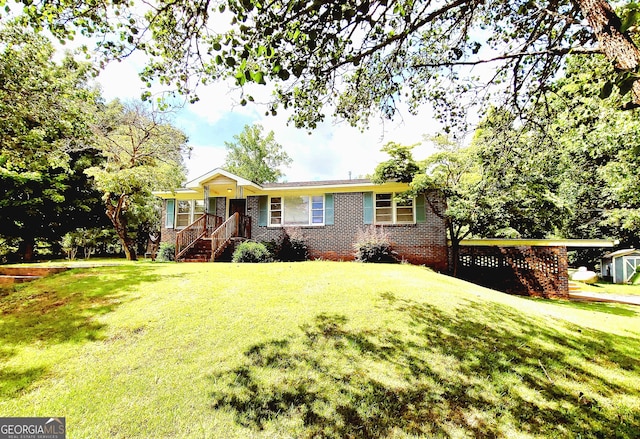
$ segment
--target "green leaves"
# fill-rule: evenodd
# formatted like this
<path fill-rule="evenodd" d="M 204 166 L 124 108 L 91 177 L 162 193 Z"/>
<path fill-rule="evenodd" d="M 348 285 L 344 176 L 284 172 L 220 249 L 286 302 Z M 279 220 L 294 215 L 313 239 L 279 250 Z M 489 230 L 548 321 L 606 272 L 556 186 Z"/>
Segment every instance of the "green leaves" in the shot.
<path fill-rule="evenodd" d="M 640 5 L 634 2 L 632 2 L 624 6 L 623 6 L 621 14 L 621 25 L 620 30 L 623 34 L 631 30 L 640 24 Z"/>
<path fill-rule="evenodd" d="M 280 144 L 276 142 L 273 130 L 264 137 L 262 125 L 246 125 L 241 133 L 234 136 L 234 142 L 225 142 L 227 153 L 224 167 L 226 170 L 256 183 L 275 182 L 285 175 L 280 168 L 291 164 L 291 159 Z"/>

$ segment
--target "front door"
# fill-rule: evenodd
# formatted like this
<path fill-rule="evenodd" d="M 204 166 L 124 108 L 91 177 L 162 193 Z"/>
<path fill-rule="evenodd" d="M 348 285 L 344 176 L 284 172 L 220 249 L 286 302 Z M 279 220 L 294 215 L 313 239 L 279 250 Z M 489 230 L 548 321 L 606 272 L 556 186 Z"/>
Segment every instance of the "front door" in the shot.
<path fill-rule="evenodd" d="M 231 217 L 236 212 L 243 216 L 246 214 L 246 199 L 231 199 L 229 202 L 229 217 Z"/>
<path fill-rule="evenodd" d="M 229 202 L 229 217 L 236 213 L 240 213 L 239 231 L 239 236 L 244 237 L 250 238 L 250 226 L 245 222 L 249 219 L 246 216 L 246 199 L 231 199 Z"/>

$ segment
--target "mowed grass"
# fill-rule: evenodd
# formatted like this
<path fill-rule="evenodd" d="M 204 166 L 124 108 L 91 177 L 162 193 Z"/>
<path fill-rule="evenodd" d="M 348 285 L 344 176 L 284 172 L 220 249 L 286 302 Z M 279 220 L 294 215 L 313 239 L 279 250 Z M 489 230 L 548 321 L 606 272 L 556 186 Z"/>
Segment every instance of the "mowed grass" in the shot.
<path fill-rule="evenodd" d="M 555 302 L 504 295 L 414 266 L 319 262 L 288 264 L 182 264 L 142 263 L 71 271 L 0 293 L 0 416 L 65 416 L 70 438 L 278 438 L 557 437 L 640 438 L 640 308 L 620 305 Z"/>
<path fill-rule="evenodd" d="M 598 282 L 594 284 L 588 284 L 575 282 L 579 285 L 581 291 L 587 292 L 591 292 L 608 294 L 621 295 L 621 296 L 634 295 L 640 296 L 640 284 L 615 284 L 608 282 Z"/>

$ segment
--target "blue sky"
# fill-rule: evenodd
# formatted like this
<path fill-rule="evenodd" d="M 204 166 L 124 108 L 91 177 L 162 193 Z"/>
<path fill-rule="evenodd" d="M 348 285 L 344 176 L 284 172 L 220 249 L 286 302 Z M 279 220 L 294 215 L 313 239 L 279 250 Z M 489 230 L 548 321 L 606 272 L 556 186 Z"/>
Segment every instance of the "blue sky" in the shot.
<path fill-rule="evenodd" d="M 220 83 L 198 89 L 200 101 L 194 104 L 189 104 L 176 112 L 173 123 L 188 135 L 192 149 L 191 157 L 186 159 L 190 179 L 199 176 L 223 164 L 226 153 L 224 142 L 233 141 L 233 136 L 240 133 L 246 124 L 259 123 L 265 128 L 265 132 L 274 131 L 276 141 L 281 144 L 293 161 L 292 165 L 284 170 L 286 181 L 299 181 L 349 178 L 349 172 L 353 178 L 371 173 L 377 164 L 388 157 L 379 149 L 390 140 L 404 144 L 421 143 L 423 134 L 434 134 L 440 129 L 427 106 L 416 117 L 405 112 L 394 121 L 371 120 L 369 129 L 363 132 L 338 121 L 329 120 L 321 124 L 311 133 L 287 125 L 288 115 L 264 116 L 265 108 L 258 105 L 250 104 L 244 107 L 237 105 L 237 96 L 228 84 Z M 105 98 L 137 99 L 145 89 L 137 75 L 137 69 L 143 64 L 134 55 L 124 62 L 110 64 L 98 77 Z M 426 158 L 432 151 L 430 145 L 424 144 L 414 150 L 414 158 L 419 159 Z M 252 95 L 267 98 L 270 92 L 268 88 L 256 85 L 257 89 L 251 90 Z"/>

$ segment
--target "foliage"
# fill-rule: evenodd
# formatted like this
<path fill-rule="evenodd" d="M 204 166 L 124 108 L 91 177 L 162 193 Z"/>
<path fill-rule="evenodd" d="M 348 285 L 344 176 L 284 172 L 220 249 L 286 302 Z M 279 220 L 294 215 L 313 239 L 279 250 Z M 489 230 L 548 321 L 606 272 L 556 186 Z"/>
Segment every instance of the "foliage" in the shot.
<path fill-rule="evenodd" d="M 228 78 L 241 88 L 240 104 L 254 100 L 247 85 L 271 83 L 275 95 L 266 112 L 274 114 L 282 108 L 294 110 L 293 121 L 297 126 L 314 127 L 326 117 L 326 108 L 335 108 L 336 114 L 354 124 L 365 124 L 376 112 L 392 118 L 403 99 L 414 113 L 422 102 L 434 103 L 438 117 L 451 123 L 460 122 L 473 101 L 500 101 L 519 111 L 538 99 L 558 72 L 566 55 L 604 53 L 619 73 L 596 77 L 598 83 L 624 92 L 632 89 L 632 107 L 639 103 L 637 74 L 640 53 L 630 37 L 637 32 L 637 5 L 626 4 L 619 19 L 607 1 L 567 0 L 537 3 L 526 0 L 449 0 L 438 3 L 410 0 L 326 2 L 310 1 L 245 1 L 181 3 L 159 0 L 146 7 L 132 3 L 75 1 L 37 2 L 22 0 L 5 7 L 23 15 L 23 22 L 49 28 L 57 37 L 71 39 L 76 32 L 99 37 L 96 49 L 108 58 L 123 58 L 135 50 L 143 50 L 150 59 L 141 76 L 151 85 L 157 78 L 161 84 L 173 84 L 195 102 L 194 86 Z M 499 87 L 495 93 L 488 93 L 487 83 Z M 472 67 L 487 65 L 480 73 Z"/>
<path fill-rule="evenodd" d="M 164 114 L 151 110 L 142 103 L 132 103 L 124 104 L 116 100 L 104 108 L 93 128 L 95 137 L 96 146 L 105 160 L 102 165 L 89 168 L 84 172 L 94 179 L 96 187 L 102 192 L 107 213 L 123 246 L 127 259 L 136 260 L 136 246 L 134 236 L 133 223 L 154 222 L 148 218 L 159 210 L 150 201 L 151 191 L 179 187 L 184 178 L 184 168 L 181 154 L 187 151 L 187 138 L 180 130 L 172 126 Z"/>
<path fill-rule="evenodd" d="M 419 167 L 413 158 L 411 150 L 417 145 L 406 146 L 393 142 L 388 142 L 381 150 L 390 156 L 390 160 L 380 163 L 376 168 L 372 180 L 374 183 L 379 184 L 389 181 L 408 183 L 412 181 L 415 174 L 419 171 Z"/>
<path fill-rule="evenodd" d="M 369 226 L 369 227 L 359 230 L 353 245 L 355 252 L 355 260 L 359 262 L 384 263 L 396 262 L 397 260 L 388 235 L 385 231 L 383 227 Z"/>
<path fill-rule="evenodd" d="M 71 232 L 67 232 L 62 238 L 60 244 L 62 249 L 65 253 L 67 259 L 71 261 L 75 260 L 78 250 L 78 246 L 79 246 L 76 233 Z"/>
<path fill-rule="evenodd" d="M 490 169 L 493 176 L 492 185 L 512 188 L 525 184 L 529 191 L 509 191 L 508 212 L 515 208 L 530 215 L 521 215 L 519 225 L 531 235 L 543 235 L 544 229 L 566 238 L 597 238 L 620 239 L 622 247 L 635 247 L 639 244 L 640 220 L 640 182 L 637 171 L 640 164 L 637 153 L 640 148 L 640 123 L 633 113 L 617 111 L 624 99 L 617 93 L 602 101 L 599 96 L 602 89 L 593 79 L 611 66 L 602 58 L 587 58 L 576 56 L 567 58 L 567 67 L 545 96 L 545 110 L 539 112 L 534 108 L 530 117 L 532 123 L 523 125 L 516 122 L 515 115 L 503 110 L 495 110 L 483 123 L 475 138 L 477 144 L 482 146 L 482 158 L 485 168 Z M 602 253 L 600 249 L 578 251 L 574 262 L 584 265 L 592 265 Z"/>
<path fill-rule="evenodd" d="M 28 172 L 37 172 L 45 168 L 66 168 L 67 152 L 83 148 L 90 134 L 89 125 L 100 93 L 88 85 L 94 71 L 90 63 L 77 62 L 68 52 L 60 61 L 55 61 L 55 49 L 46 37 L 14 22 L 0 25 L 0 75 L 2 86 L 0 90 L 0 131 L 1 147 L 0 164 L 4 174 L 20 173 L 24 179 L 38 178 Z"/>
<path fill-rule="evenodd" d="M 108 248 L 108 244 L 113 237 L 108 230 L 97 228 L 79 228 L 65 234 L 60 241 L 60 247 L 66 254 L 66 258 L 70 260 L 75 260 L 77 254 L 80 248 L 82 248 L 83 254 L 85 260 L 99 252 L 103 254 L 109 253 Z"/>
<path fill-rule="evenodd" d="M 224 167 L 227 171 L 259 184 L 275 182 L 284 176 L 281 167 L 290 165 L 292 161 L 280 144 L 276 142 L 273 130 L 263 137 L 263 127 L 258 124 L 253 125 L 246 125 L 241 133 L 234 136 L 234 142 L 225 142 L 227 153 Z"/>
<path fill-rule="evenodd" d="M 175 261 L 175 252 L 176 248 L 174 243 L 160 242 L 157 258 L 160 261 L 164 261 L 168 262 L 171 261 Z"/>
<path fill-rule="evenodd" d="M 277 248 L 276 257 L 278 260 L 286 262 L 304 261 L 309 258 L 308 249 L 305 237 L 301 230 L 294 228 L 284 228 L 282 238 Z"/>
<path fill-rule="evenodd" d="M 65 233 L 77 227 L 101 227 L 104 223 L 99 193 L 92 188 L 83 171 L 87 167 L 95 165 L 100 161 L 93 150 L 85 148 L 91 134 L 89 128 L 100 94 L 87 85 L 93 71 L 89 64 L 77 62 L 68 54 L 56 62 L 53 46 L 45 37 L 13 23 L 4 23 L 0 28 L 0 125 L 0 186 L 2 190 L 0 201 L 0 234 L 17 250 L 8 256 L 12 259 L 30 260 L 36 256 L 34 251 L 37 241 L 50 245 L 58 242 Z"/>
<path fill-rule="evenodd" d="M 142 263 L 74 270 L 37 281 L 5 294 L 0 302 L 2 361 L 0 368 L 0 411 L 26 417 L 30 413 L 63 413 L 74 420 L 74 437 L 95 438 L 108 434 L 127 438 L 204 437 L 237 439 L 252 437 L 290 438 L 405 437 L 575 437 L 635 439 L 639 430 L 640 318 L 637 308 L 612 304 L 535 300 L 498 293 L 414 266 L 318 262 L 294 264 L 162 264 Z M 123 403 L 131 416 L 121 416 Z"/>
<path fill-rule="evenodd" d="M 244 241 L 235 250 L 232 257 L 232 262 L 247 262 L 251 263 L 268 262 L 271 260 L 271 255 L 264 244 L 252 241 Z"/>

